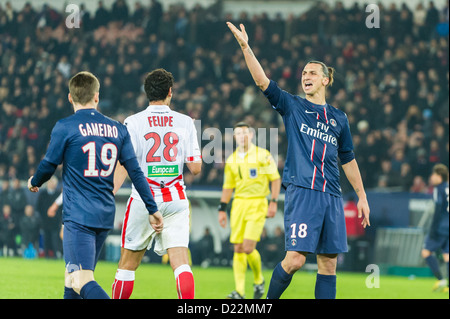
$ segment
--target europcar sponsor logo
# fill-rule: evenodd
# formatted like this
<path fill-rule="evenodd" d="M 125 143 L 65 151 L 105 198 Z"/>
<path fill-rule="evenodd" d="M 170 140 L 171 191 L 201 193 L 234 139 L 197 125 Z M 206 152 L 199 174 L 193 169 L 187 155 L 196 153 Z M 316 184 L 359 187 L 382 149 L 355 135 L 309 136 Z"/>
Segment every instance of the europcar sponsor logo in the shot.
<path fill-rule="evenodd" d="M 153 166 L 148 166 L 148 177 L 163 177 L 178 176 L 179 174 L 178 165 L 155 165 Z"/>

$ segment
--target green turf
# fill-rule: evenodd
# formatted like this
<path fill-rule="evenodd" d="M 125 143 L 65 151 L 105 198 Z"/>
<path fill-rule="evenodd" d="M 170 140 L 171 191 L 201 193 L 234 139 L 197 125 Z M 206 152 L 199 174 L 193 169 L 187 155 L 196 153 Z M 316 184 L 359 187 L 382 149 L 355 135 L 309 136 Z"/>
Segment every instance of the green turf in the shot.
<path fill-rule="evenodd" d="M 0 299 L 62 299 L 64 281 L 63 277 L 64 269 L 64 264 L 62 260 L 50 260 L 42 259 L 28 260 L 20 258 L 1 258 L 0 259 Z M 337 279 L 337 298 L 346 299 L 449 299 L 448 293 L 437 293 L 430 291 L 435 279 L 427 277 L 418 277 L 411 279 L 406 277 L 381 275 L 379 288 L 366 288 L 367 273 L 355 273 L 339 272 Z M 132 298 L 147 299 L 176 299 L 175 280 L 170 266 L 155 264 L 142 264 L 136 273 L 136 280 Z M 234 289 L 234 280 L 231 268 L 209 268 L 193 267 L 196 289 L 196 298 L 203 299 L 222 299 Z M 304 271 L 300 271 L 294 275 L 292 283 L 281 297 L 291 299 L 312 299 L 314 295 L 315 273 Z M 111 285 L 114 279 L 117 264 L 109 262 L 99 262 L 95 272 L 96 281 L 111 295 Z M 247 297 L 252 297 L 252 274 L 249 269 L 247 276 L 246 293 Z M 264 275 L 267 285 L 270 281 L 272 270 L 265 270 Z"/>

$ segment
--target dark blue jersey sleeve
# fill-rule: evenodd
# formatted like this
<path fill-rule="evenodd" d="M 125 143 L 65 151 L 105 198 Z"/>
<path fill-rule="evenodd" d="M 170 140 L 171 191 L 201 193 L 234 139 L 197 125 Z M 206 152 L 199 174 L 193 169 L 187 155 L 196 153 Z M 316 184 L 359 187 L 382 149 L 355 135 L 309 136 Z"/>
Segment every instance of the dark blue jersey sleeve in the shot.
<path fill-rule="evenodd" d="M 122 149 L 118 159 L 121 164 L 122 164 L 131 158 L 136 157 L 132 142 L 131 143 L 131 138 L 127 129 L 123 124 L 121 128 L 123 131 L 124 137 Z"/>
<path fill-rule="evenodd" d="M 40 162 L 40 163 L 36 172 L 33 176 L 32 180 L 31 181 L 31 185 L 34 186 L 40 187 L 51 178 L 55 171 L 57 167 L 58 166 L 54 164 L 49 162 L 44 159 Z"/>
<path fill-rule="evenodd" d="M 338 144 L 339 146 L 338 151 L 338 155 L 342 165 L 343 165 L 353 160 L 355 157 L 353 150 L 353 143 L 347 116 L 345 116 L 345 123 L 342 128 L 341 134 L 339 136 Z"/>
<path fill-rule="evenodd" d="M 51 136 L 50 142 L 44 159 L 49 162 L 56 165 L 60 165 L 63 161 L 64 157 L 65 146 L 68 138 L 68 133 L 65 125 L 60 122 L 57 122 L 52 131 Z"/>
<path fill-rule="evenodd" d="M 67 138 L 67 133 L 64 126 L 59 122 L 57 122 L 53 129 L 51 134 L 51 138 L 46 154 L 44 158 L 40 163 L 35 174 L 34 175 L 31 184 L 39 187 L 51 178 L 55 171 L 58 165 L 62 163 L 64 155 L 64 151 Z"/>
<path fill-rule="evenodd" d="M 272 80 L 271 79 L 268 87 L 263 93 L 269 101 L 274 109 L 278 111 L 281 115 L 283 115 L 287 113 L 287 107 L 289 107 L 288 103 L 283 103 L 282 94 L 288 92 L 285 92 L 279 88 L 276 82 Z"/>

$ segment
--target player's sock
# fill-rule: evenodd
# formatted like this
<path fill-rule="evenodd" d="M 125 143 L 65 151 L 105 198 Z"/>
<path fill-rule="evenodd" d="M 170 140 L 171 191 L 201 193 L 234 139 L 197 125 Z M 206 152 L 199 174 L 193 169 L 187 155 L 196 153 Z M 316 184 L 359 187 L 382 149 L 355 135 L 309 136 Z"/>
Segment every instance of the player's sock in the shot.
<path fill-rule="evenodd" d="M 318 299 L 335 299 L 336 297 L 336 275 L 327 275 L 317 274 L 315 288 L 315 298 Z"/>
<path fill-rule="evenodd" d="M 254 284 L 261 284 L 264 280 L 262 273 L 262 270 L 261 257 L 259 253 L 255 248 L 251 253 L 247 255 L 248 264 L 252 270 L 254 277 Z"/>
<path fill-rule="evenodd" d="M 245 292 L 245 280 L 247 268 L 247 254 L 243 253 L 237 253 L 235 252 L 233 256 L 233 270 L 235 282 L 235 290 L 242 296 L 244 296 Z"/>
<path fill-rule="evenodd" d="M 193 274 L 191 269 L 189 265 L 183 264 L 174 270 L 174 275 L 175 277 L 178 296 L 178 299 L 194 299 L 195 292 L 195 288 Z"/>
<path fill-rule="evenodd" d="M 129 299 L 132 293 L 134 285 L 135 275 L 135 271 L 128 270 L 118 269 L 116 273 L 114 282 L 112 286 L 112 299 Z"/>
<path fill-rule="evenodd" d="M 288 274 L 282 267 L 281 262 L 279 263 L 278 263 L 274 269 L 272 276 L 267 294 L 267 299 L 279 299 L 290 283 L 293 275 Z"/>
<path fill-rule="evenodd" d="M 64 299 L 82 299 L 80 295 L 77 293 L 71 288 L 65 286 L 64 289 Z"/>
<path fill-rule="evenodd" d="M 431 255 L 427 257 L 426 256 L 425 260 L 430 269 L 435 277 L 439 280 L 442 280 L 443 278 L 439 267 L 439 263 L 437 259 L 434 255 Z"/>
<path fill-rule="evenodd" d="M 108 295 L 101 287 L 96 281 L 93 280 L 87 283 L 81 288 L 80 295 L 83 299 L 111 299 Z"/>

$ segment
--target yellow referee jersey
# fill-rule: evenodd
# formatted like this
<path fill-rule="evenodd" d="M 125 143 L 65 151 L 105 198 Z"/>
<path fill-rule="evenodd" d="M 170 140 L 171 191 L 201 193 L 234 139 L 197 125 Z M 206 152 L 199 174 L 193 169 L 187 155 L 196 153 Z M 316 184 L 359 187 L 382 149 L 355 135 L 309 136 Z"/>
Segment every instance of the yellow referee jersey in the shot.
<path fill-rule="evenodd" d="M 223 188 L 226 189 L 235 189 L 235 198 L 252 198 L 265 197 L 270 193 L 269 186 L 269 182 L 280 178 L 276 163 L 268 150 L 255 146 L 257 145 L 251 144 L 247 153 L 243 154 L 239 152 L 239 147 L 226 161 Z"/>

